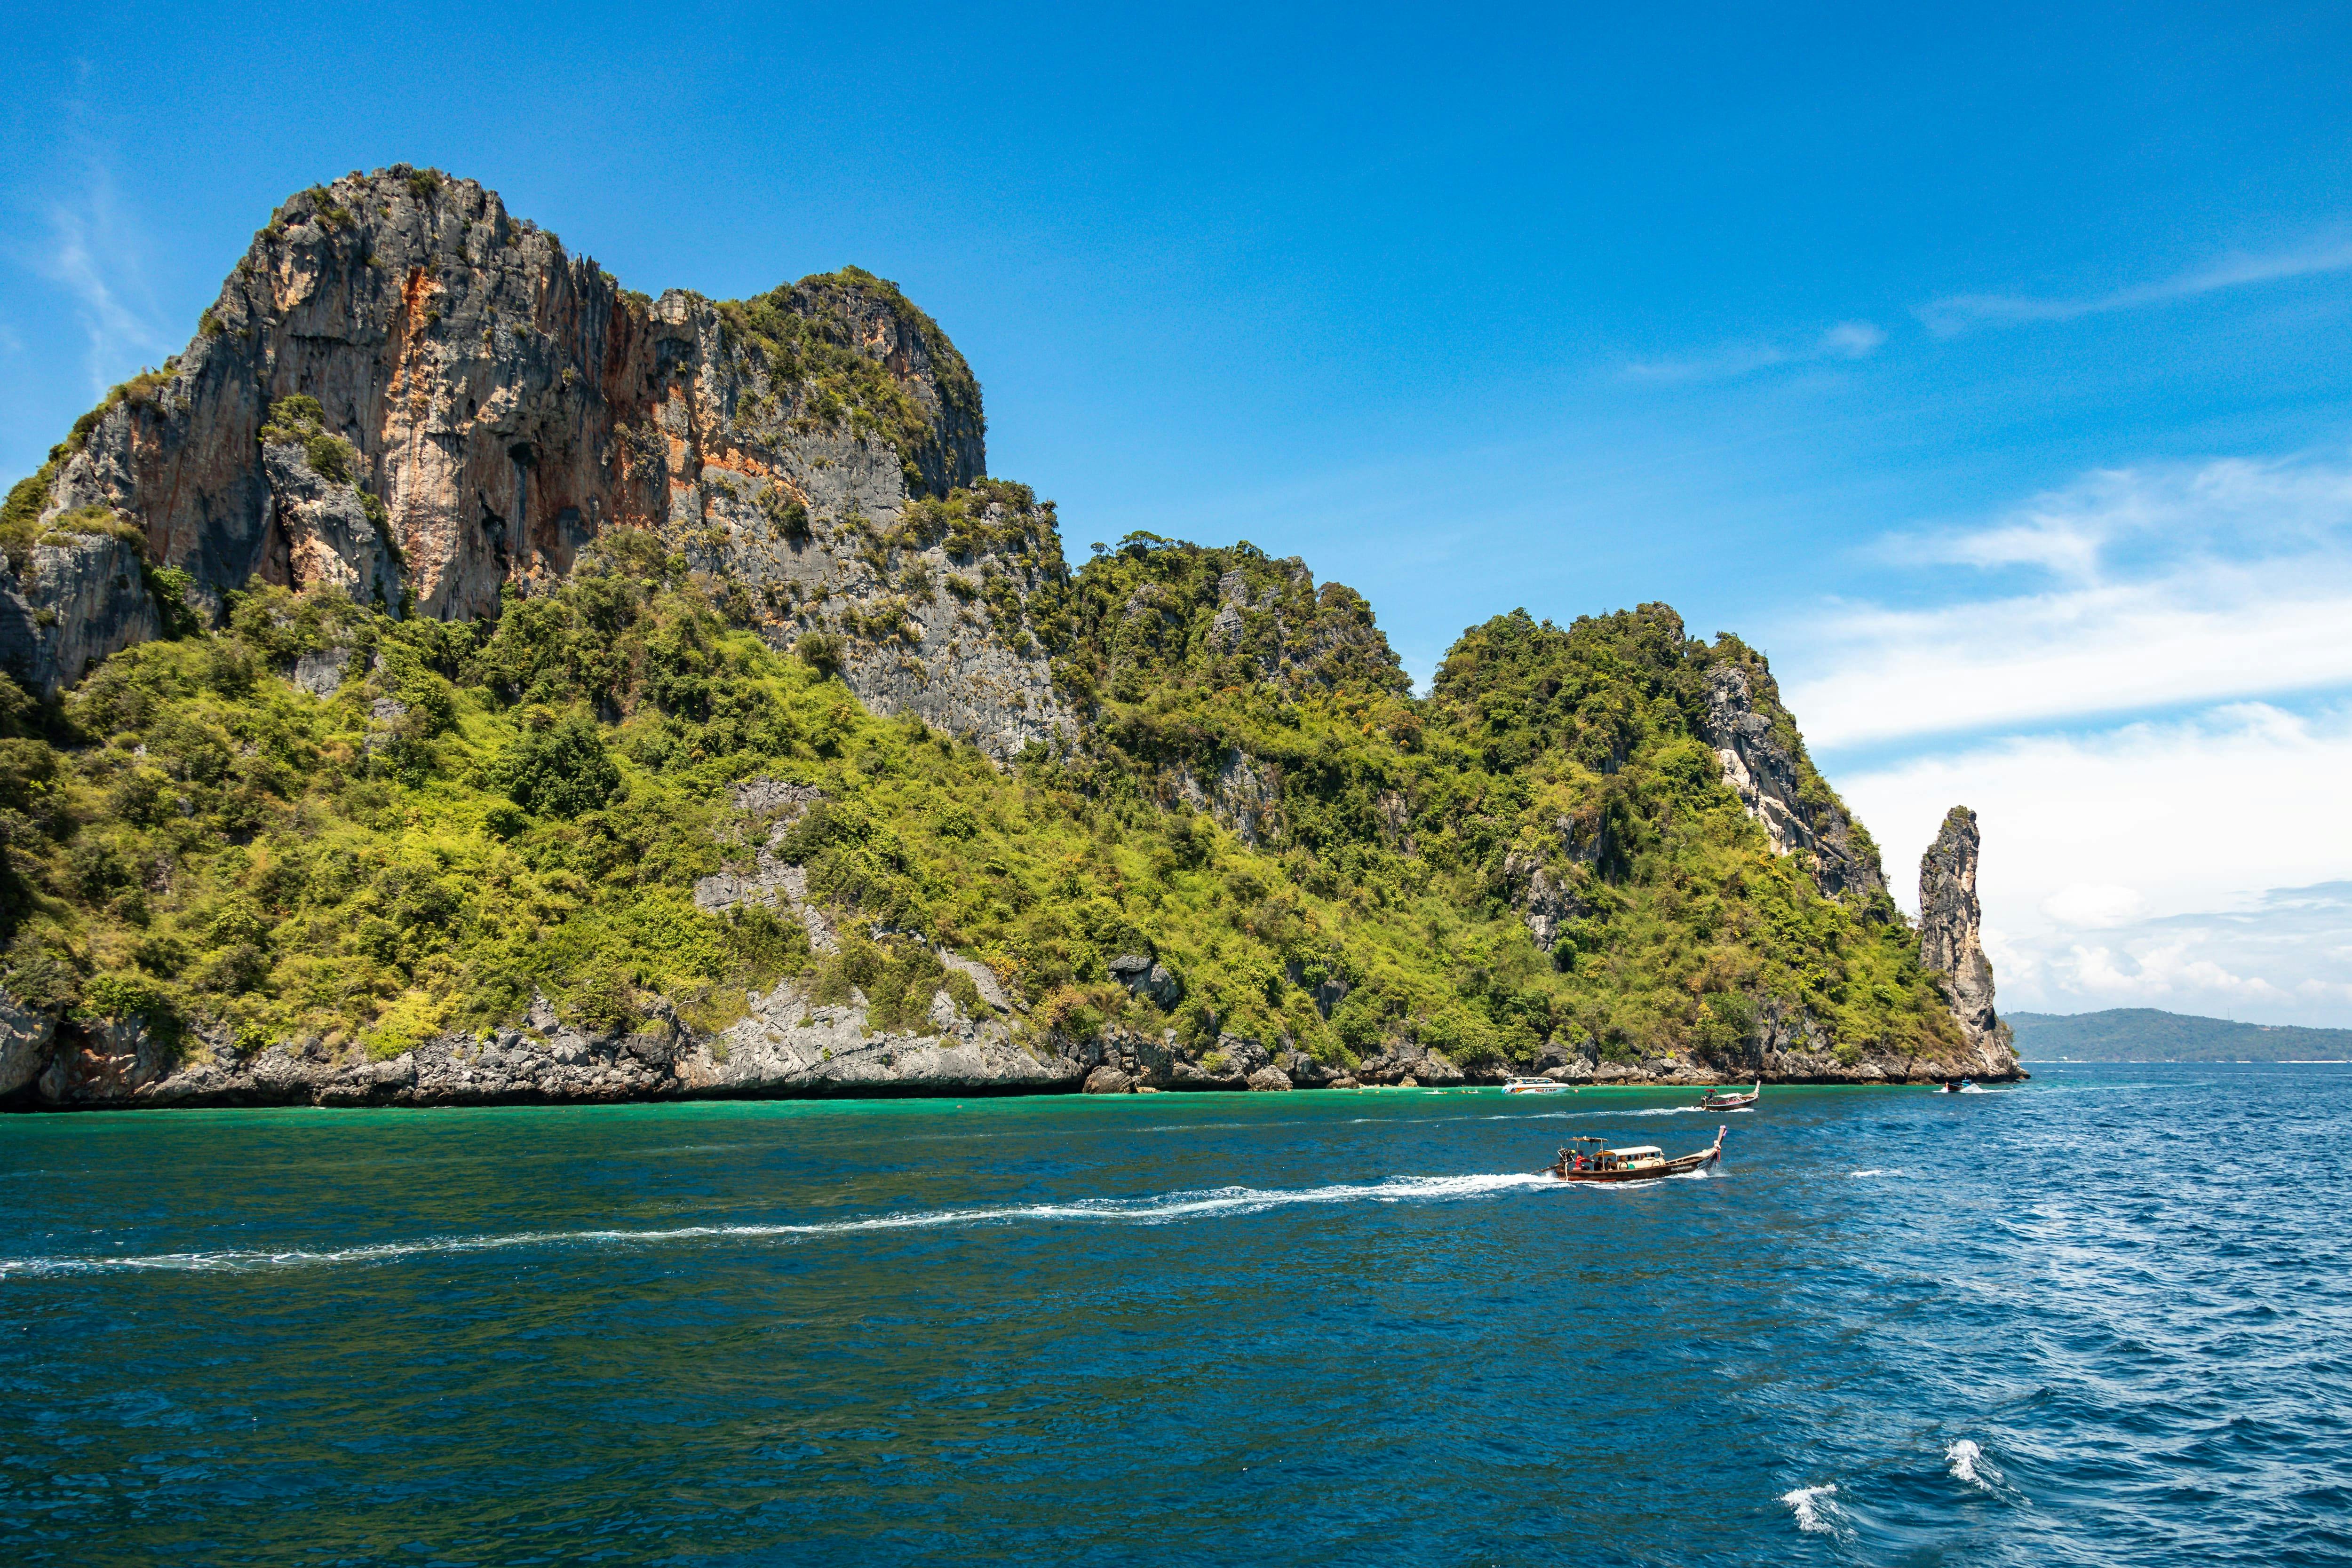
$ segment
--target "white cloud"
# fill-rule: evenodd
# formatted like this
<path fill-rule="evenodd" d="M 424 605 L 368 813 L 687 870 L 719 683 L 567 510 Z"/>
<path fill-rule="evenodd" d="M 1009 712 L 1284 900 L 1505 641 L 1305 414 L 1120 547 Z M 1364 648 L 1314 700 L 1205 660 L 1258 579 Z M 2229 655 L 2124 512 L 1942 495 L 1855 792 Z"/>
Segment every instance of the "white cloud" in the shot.
<path fill-rule="evenodd" d="M 2232 253 L 2213 263 L 2168 278 L 2088 297 L 2057 298 L 1975 294 L 1948 297 L 1918 308 L 1915 313 L 1930 330 L 1948 337 L 1978 324 L 2062 320 L 2167 303 L 2237 287 L 2352 268 L 2352 239 L 2329 235 L 2282 251 L 2266 254 Z"/>
<path fill-rule="evenodd" d="M 2260 571 L 2215 568 L 2129 588 L 2042 595 L 1922 612 L 1856 612 L 1837 619 L 1803 654 L 1805 674 L 1787 683 L 1788 698 L 1812 743 L 1824 750 L 1895 738 L 2017 727 L 2257 694 L 2273 696 L 2352 685 L 2352 574 L 2339 559 L 2277 562 Z"/>
<path fill-rule="evenodd" d="M 1883 559 L 2027 574 L 2012 591 L 1915 611 L 1852 604 L 1812 615 L 1772 639 L 1789 699 L 1813 746 L 1825 750 L 1899 737 L 2026 726 L 2161 706 L 2323 690 L 2352 683 L 2352 467 L 2338 460 L 2232 461 L 2094 474 L 1978 528 L 1892 536 L 1876 548 Z"/>
<path fill-rule="evenodd" d="M 1867 321 L 1846 321 L 1836 324 L 1822 334 L 1812 357 L 1839 357 L 1856 359 L 1867 357 L 1886 341 L 1886 333 L 1874 324 Z"/>
<path fill-rule="evenodd" d="M 1843 795 L 1881 842 L 1900 899 L 1916 908 L 1916 862 L 1953 803 L 1976 809 L 1985 841 L 1979 887 L 2003 1006 L 2063 1010 L 2139 1004 L 2271 1020 L 2352 1025 L 2352 883 L 2326 879 L 2352 877 L 2352 703 L 2305 716 L 2259 704 L 2235 704 L 2181 719 L 2090 733 L 2001 738 L 1836 779 Z"/>
<path fill-rule="evenodd" d="M 2145 913 L 2146 899 L 2136 887 L 2071 882 L 2041 901 L 2041 913 L 2058 925 L 2089 928 L 2108 928 L 2126 924 Z"/>
<path fill-rule="evenodd" d="M 1727 345 L 1713 354 L 1695 359 L 1635 362 L 1626 366 L 1626 373 L 1637 379 L 1662 382 L 1718 381 L 1735 379 L 1771 367 L 1835 359 L 1858 360 L 1867 358 L 1886 341 L 1886 333 L 1869 321 L 1853 320 L 1836 323 L 1810 342 L 1792 346 L 1772 341 L 1751 341 Z"/>
<path fill-rule="evenodd" d="M 2159 551 L 2170 556 L 2263 554 L 2346 541 L 2352 520 L 2352 466 L 2340 459 L 2303 456 L 2271 460 L 2227 458 L 2203 462 L 2091 471 L 2065 487 L 2040 494 L 1982 526 L 1891 535 L 1879 542 L 1875 553 L 1895 564 L 2037 567 L 2075 581 L 2114 580 Z"/>

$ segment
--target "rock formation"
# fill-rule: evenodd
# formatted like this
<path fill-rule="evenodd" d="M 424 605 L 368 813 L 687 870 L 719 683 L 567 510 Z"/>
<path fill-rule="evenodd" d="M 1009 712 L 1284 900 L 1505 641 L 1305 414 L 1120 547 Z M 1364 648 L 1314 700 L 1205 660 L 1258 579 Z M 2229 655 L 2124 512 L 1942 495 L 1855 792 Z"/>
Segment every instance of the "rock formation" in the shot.
<path fill-rule="evenodd" d="M 1870 839 L 1813 768 L 1763 659 L 1730 638 L 1700 644 L 1664 604 L 1554 627 L 1518 612 L 1470 630 L 1421 700 L 1360 595 L 1246 544 L 1210 549 L 1139 534 L 1068 574 L 1051 504 L 985 474 L 981 390 L 946 336 L 890 284 L 851 268 L 738 301 L 634 294 L 471 183 L 399 166 L 297 194 L 256 237 L 185 351 L 87 414 L 0 514 L 0 666 L 46 697 L 133 643 L 219 628 L 251 582 L 331 592 L 262 597 L 322 618 L 298 641 L 257 642 L 249 608 L 222 637 L 121 661 L 39 718 L 0 682 L 0 843 L 28 897 L 0 915 L 0 1098 L 16 1105 L 461 1103 L 705 1096 L 1285 1089 L 1491 1082 L 1528 1067 L 1574 1082 L 1882 1082 L 2015 1073 L 1977 932 L 1975 820 L 1958 810 L 1922 868 L 1924 961 L 1946 978 L 1958 1034 L 1925 976 L 1861 923 L 1896 921 Z M 459 656 L 425 671 L 417 645 L 479 646 L 415 622 L 567 612 L 593 590 L 726 634 L 735 696 L 803 716 L 755 743 L 634 674 L 627 703 L 548 677 L 600 748 L 624 730 L 641 822 L 732 804 L 715 838 L 625 879 L 640 843 L 603 821 L 604 862 L 574 858 L 589 831 L 499 778 L 507 763 L 432 727 L 457 693 L 494 727 L 521 701 Z M 618 1006 L 582 1006 L 584 969 L 520 961 L 458 1011 L 452 954 L 534 942 L 593 903 L 613 924 L 575 929 L 616 955 L 633 905 L 688 895 L 711 967 L 638 969 Z M 404 790 L 430 786 L 467 800 L 435 847 L 528 868 L 544 899 L 485 898 L 456 874 L 311 862 L 300 841 L 320 819 L 371 844 Z M 1777 977 L 1673 976 L 1622 1020 L 1607 1016 L 1635 937 L 1677 954 L 1725 941 L 1788 961 Z M 1397 915 L 1443 888 L 1472 923 L 1517 918 L 1550 965 L 1480 933 L 1457 966 L 1431 925 Z M 222 729 L 163 674 L 202 667 L 205 706 L 293 696 L 305 726 Z M 1758 923 L 1738 879 L 1759 858 L 1717 772 L 1774 851 L 1811 874 L 1753 878 L 1803 920 Z M 371 988 L 295 1007 L 278 978 L 340 962 Z M 844 680 L 866 708 L 929 724 L 876 727 L 829 684 L 743 644 L 743 629 Z M 1843 1018 L 1822 1006 L 1861 937 L 1880 974 Z M 1160 887 L 1209 877 L 1218 926 Z M 876 880 L 820 843 L 835 825 L 857 837 Z M 982 766 L 945 737 L 967 737 L 1002 761 L 1053 742 L 1017 770 Z M 845 757 L 826 726 L 854 720 L 868 737 Z"/>
<path fill-rule="evenodd" d="M 1886 888 L 1875 847 L 1811 768 L 1769 676 L 1759 661 L 1717 663 L 1706 672 L 1707 709 L 1702 737 L 1717 753 L 1725 783 L 1738 796 L 1745 810 L 1763 829 L 1776 854 L 1802 854 L 1824 894 L 1884 906 Z"/>
<path fill-rule="evenodd" d="M 2015 1073 L 2017 1062 L 2009 1026 L 2000 1020 L 1994 1008 L 1994 976 L 1980 942 L 1981 915 L 1977 888 L 1980 838 L 1974 811 L 1957 805 L 1948 812 L 1937 839 L 1922 858 L 1920 872 L 1921 963 L 1943 977 L 1954 1015 L 1985 1076 L 2006 1076 Z"/>
<path fill-rule="evenodd" d="M 1003 755 L 1050 736 L 1063 716 L 1021 604 L 1060 562 L 1050 516 L 1015 486 L 998 486 L 908 524 L 908 502 L 942 499 L 982 484 L 984 427 L 978 382 L 942 332 L 888 284 L 851 268 L 740 302 L 635 295 L 475 183 L 398 166 L 295 195 L 260 230 L 184 353 L 83 420 L 45 471 L 37 549 L 0 580 L 0 657 L 29 688 L 52 694 L 116 649 L 158 633 L 157 591 L 216 621 L 227 593 L 254 579 L 301 588 L 328 582 L 397 611 L 453 620 L 496 614 L 503 592 L 526 593 L 567 572 L 579 548 L 607 528 L 653 528 L 779 643 L 817 632 L 861 700 L 882 713 L 909 710 Z"/>
<path fill-rule="evenodd" d="M 11 1095 L 35 1081 L 48 1064 L 57 1023 L 50 1015 L 22 1004 L 15 998 L 0 994 L 0 1096 Z"/>

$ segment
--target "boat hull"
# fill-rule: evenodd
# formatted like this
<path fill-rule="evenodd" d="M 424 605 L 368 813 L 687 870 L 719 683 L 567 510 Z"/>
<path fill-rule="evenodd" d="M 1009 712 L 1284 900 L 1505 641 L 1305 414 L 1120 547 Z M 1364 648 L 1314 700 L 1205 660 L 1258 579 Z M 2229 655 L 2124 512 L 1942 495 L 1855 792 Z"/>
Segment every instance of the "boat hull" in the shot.
<path fill-rule="evenodd" d="M 1712 1166 L 1720 1160 L 1720 1143 L 1709 1149 L 1654 1165 L 1627 1169 L 1605 1170 L 1573 1170 L 1556 1164 L 1545 1173 L 1563 1182 L 1608 1184 L 1655 1180 L 1669 1176 L 1685 1175 Z"/>
<path fill-rule="evenodd" d="M 1673 1159 L 1662 1159 L 1652 1166 L 1635 1166 L 1610 1171 L 1573 1171 L 1565 1155 L 1552 1162 L 1542 1173 L 1562 1183 L 1652 1183 L 1668 1176 L 1689 1176 L 1690 1171 L 1704 1171 L 1724 1156 L 1724 1128 L 1715 1128 L 1715 1147 Z"/>

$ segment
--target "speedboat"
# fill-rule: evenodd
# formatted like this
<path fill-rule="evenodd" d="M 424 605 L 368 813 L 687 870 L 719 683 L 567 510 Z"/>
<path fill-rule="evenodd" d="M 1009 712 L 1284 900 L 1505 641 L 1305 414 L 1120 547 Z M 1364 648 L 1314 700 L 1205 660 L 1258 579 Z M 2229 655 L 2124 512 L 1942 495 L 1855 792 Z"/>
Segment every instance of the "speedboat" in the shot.
<path fill-rule="evenodd" d="M 1610 1183 L 1651 1180 L 1698 1171 L 1717 1164 L 1727 1128 L 1719 1125 L 1715 1144 L 1706 1150 L 1669 1159 L 1657 1145 L 1637 1145 L 1611 1149 L 1601 1137 L 1572 1137 L 1570 1145 L 1593 1145 L 1590 1153 L 1561 1147 L 1554 1164 L 1544 1173 L 1562 1181 Z"/>
<path fill-rule="evenodd" d="M 1525 1094 L 1552 1094 L 1575 1092 L 1572 1087 L 1549 1079 L 1515 1077 L 1507 1081 L 1502 1091 L 1506 1095 Z"/>

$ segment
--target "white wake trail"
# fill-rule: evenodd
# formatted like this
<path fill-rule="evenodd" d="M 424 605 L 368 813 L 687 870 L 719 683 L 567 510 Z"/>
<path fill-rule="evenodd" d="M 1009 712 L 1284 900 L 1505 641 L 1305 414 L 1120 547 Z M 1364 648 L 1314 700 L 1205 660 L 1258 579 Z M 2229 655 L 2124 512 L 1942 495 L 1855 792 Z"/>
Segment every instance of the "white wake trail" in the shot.
<path fill-rule="evenodd" d="M 1514 1189 L 1563 1186 L 1543 1173 L 1395 1177 L 1367 1185 L 1336 1185 L 1303 1189 L 1257 1189 L 1237 1186 L 1151 1196 L 898 1213 L 807 1223 L 700 1225 L 656 1229 L 608 1228 L 531 1231 L 478 1237 L 438 1237 L 330 1249 L 230 1249 L 120 1256 L 87 1255 L 0 1260 L 0 1278 L 16 1273 L 36 1276 L 135 1271 L 215 1272 L 378 1263 L 438 1254 L 459 1254 L 539 1247 L 590 1245 L 647 1246 L 707 1239 L 774 1239 L 1032 1222 L 1160 1224 L 1198 1218 L 1250 1214 L 1300 1205 L 1458 1200 Z"/>

